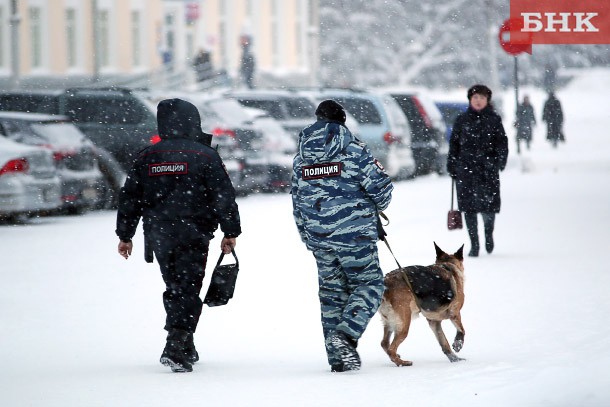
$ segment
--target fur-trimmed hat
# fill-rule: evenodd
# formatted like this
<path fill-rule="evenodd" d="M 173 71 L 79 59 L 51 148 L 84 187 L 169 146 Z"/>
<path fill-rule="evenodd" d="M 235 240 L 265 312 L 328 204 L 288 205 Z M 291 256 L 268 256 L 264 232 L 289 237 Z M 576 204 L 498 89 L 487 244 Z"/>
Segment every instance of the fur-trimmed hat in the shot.
<path fill-rule="evenodd" d="M 488 102 L 490 102 L 492 97 L 492 91 L 486 86 L 481 84 L 477 84 L 468 89 L 467 96 L 468 96 L 468 100 L 470 100 L 474 94 L 478 94 L 482 95 L 486 97 Z"/>
<path fill-rule="evenodd" d="M 325 119 L 339 122 L 345 124 L 346 119 L 346 115 L 345 110 L 342 105 L 333 100 L 323 100 L 318 106 L 315 112 L 316 116 L 320 119 Z"/>

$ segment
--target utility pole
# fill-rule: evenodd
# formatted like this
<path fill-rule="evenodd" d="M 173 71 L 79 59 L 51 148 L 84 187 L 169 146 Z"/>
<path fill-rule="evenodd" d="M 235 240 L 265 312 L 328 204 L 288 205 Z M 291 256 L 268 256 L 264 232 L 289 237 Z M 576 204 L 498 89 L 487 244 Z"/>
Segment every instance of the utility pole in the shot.
<path fill-rule="evenodd" d="M 19 34 L 20 17 L 18 13 L 18 0 L 11 0 L 11 15 L 10 19 L 11 31 L 11 78 L 10 85 L 12 89 L 16 89 L 19 85 L 20 75 L 19 46 L 20 45 Z"/>
<path fill-rule="evenodd" d="M 98 83 L 100 79 L 99 76 L 100 67 L 99 44 L 99 36 L 97 20 L 97 0 L 91 0 L 91 16 L 92 30 L 92 34 L 93 64 L 93 72 L 92 79 L 93 83 Z"/>

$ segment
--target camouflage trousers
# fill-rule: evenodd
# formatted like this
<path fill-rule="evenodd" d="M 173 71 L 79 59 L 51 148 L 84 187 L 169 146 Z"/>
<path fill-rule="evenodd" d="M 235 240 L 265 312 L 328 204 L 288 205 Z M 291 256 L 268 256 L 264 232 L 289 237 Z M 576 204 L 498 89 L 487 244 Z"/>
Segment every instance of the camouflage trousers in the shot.
<path fill-rule="evenodd" d="M 313 252 L 317 263 L 319 287 L 319 298 L 321 306 L 321 318 L 328 360 L 330 365 L 340 363 L 340 359 L 330 342 L 331 336 L 336 330 L 357 341 L 364 332 L 369 322 L 379 308 L 384 290 L 383 274 L 380 268 L 376 243 L 370 246 L 358 247 L 348 250 L 317 250 Z"/>

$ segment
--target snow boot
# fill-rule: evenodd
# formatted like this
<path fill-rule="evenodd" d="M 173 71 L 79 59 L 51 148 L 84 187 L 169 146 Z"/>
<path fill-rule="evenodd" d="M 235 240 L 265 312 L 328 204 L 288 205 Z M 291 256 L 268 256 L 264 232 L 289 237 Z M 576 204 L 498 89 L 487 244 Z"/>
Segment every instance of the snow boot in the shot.
<path fill-rule="evenodd" d="M 487 253 L 491 254 L 493 252 L 494 246 L 493 234 L 495 221 L 495 213 L 483 213 L 482 215 L 484 223 L 485 237 L 485 241 L 486 239 L 485 245 Z"/>
<path fill-rule="evenodd" d="M 185 344 L 189 333 L 186 331 L 175 329 L 171 329 L 168 333 L 166 345 L 161 356 L 160 361 L 163 365 L 170 367 L 173 372 L 192 372 L 192 364 L 187 359 L 185 355 Z"/>
<path fill-rule="evenodd" d="M 193 333 L 189 333 L 186 340 L 184 348 L 184 351 L 186 359 L 192 364 L 193 364 L 199 360 L 199 356 L 197 351 L 195 347 Z"/>
<path fill-rule="evenodd" d="M 331 336 L 331 343 L 337 351 L 343 363 L 342 370 L 337 369 L 336 372 L 359 370 L 361 366 L 361 361 L 358 353 L 356 350 L 356 341 L 339 332 L 337 332 Z M 340 368 L 337 364 L 336 368 Z"/>

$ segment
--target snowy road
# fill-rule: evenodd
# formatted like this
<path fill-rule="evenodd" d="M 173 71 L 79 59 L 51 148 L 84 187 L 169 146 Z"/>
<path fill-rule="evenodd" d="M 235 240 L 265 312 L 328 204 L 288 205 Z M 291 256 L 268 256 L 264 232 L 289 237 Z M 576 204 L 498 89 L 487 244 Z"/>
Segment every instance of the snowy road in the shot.
<path fill-rule="evenodd" d="M 558 95 L 565 109 L 567 143 L 554 151 L 544 139 L 545 132 L 541 125 L 536 128 L 532 150 L 520 158 L 514 154 L 514 137 L 510 114 L 503 121 L 510 135 L 511 156 L 506 171 L 501 175 L 503 206 L 496 224 L 496 252 L 466 261 L 465 345 L 460 355 L 468 360 L 453 365 L 446 360 L 423 318 L 415 321 L 399 353 L 414 362 L 413 367 L 396 368 L 379 347 L 382 331 L 378 316 L 372 321 L 359 346 L 364 366 L 360 372 L 332 375 L 326 367 L 319 316 L 315 263 L 299 240 L 292 218 L 289 195 L 255 195 L 238 200 L 244 232 L 237 242 L 241 268 L 235 297 L 226 307 L 204 308 L 196 338 L 201 360 L 190 374 L 172 374 L 157 361 L 164 344 L 162 295 L 163 286 L 157 266 L 143 263 L 141 232 L 136 237 L 134 255 L 128 262 L 117 255 L 113 212 L 41 219 L 27 226 L 0 226 L 1 279 L 0 308 L 1 341 L 0 406 L 161 406 L 174 405 L 275 406 L 384 406 L 396 404 L 427 406 L 610 406 L 610 324 L 610 273 L 607 268 L 610 245 L 610 96 L 610 75 L 607 71 L 593 71 Z M 451 183 L 447 177 L 429 176 L 397 184 L 392 204 L 386 212 L 392 221 L 387 230 L 392 247 L 401 264 L 428 264 L 434 260 L 433 240 L 448 252 L 467 242 L 466 230 L 447 232 L 445 223 Z M 379 245 L 384 272 L 396 268 L 386 247 Z M 539 118 L 544 95 L 533 89 L 529 93 Z M 218 255 L 219 238 L 213 240 L 209 263 L 214 263 Z M 513 94 L 507 91 L 504 106 L 512 106 Z M 448 337 L 454 337 L 453 326 L 444 325 Z"/>

